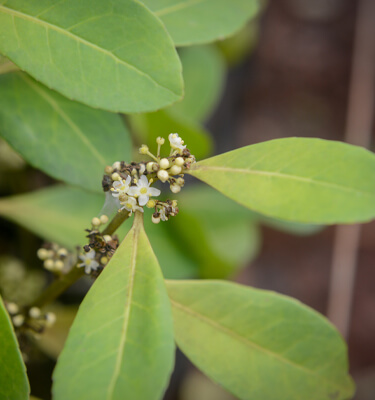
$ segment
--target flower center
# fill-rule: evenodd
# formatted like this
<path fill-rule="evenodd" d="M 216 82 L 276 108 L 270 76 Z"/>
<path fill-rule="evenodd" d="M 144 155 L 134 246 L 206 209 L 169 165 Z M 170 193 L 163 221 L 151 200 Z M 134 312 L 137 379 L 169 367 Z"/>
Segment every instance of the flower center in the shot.
<path fill-rule="evenodd" d="M 147 190 L 148 191 L 146 187 L 144 187 L 140 189 L 140 192 L 142 195 L 147 194 Z"/>
<path fill-rule="evenodd" d="M 85 265 L 89 266 L 91 263 L 91 259 L 86 259 L 85 261 Z"/>

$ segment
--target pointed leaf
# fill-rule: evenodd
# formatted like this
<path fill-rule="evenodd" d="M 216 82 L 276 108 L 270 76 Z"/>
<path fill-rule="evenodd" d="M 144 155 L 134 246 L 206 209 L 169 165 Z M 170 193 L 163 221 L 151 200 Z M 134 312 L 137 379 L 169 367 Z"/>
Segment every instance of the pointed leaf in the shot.
<path fill-rule="evenodd" d="M 347 223 L 368 221 L 375 217 L 375 155 L 365 149 L 339 142 L 304 138 L 285 138 L 252 145 L 201 161 L 193 165 L 189 173 L 213 187 L 232 199 L 249 208 L 269 216 L 292 221 L 322 224 Z"/>
<path fill-rule="evenodd" d="M 120 116 L 105 111 L 97 110 L 69 100 L 55 92 L 36 82 L 25 74 L 15 72 L 0 76 L 0 135 L 31 164 L 56 178 L 85 188 L 93 191 L 102 192 L 101 183 L 104 167 L 118 160 L 130 159 L 131 145 L 129 134 Z"/>
<path fill-rule="evenodd" d="M 16 337 L 9 315 L 4 306 L 2 299 L 0 298 L 0 358 L 1 362 L 0 375 L 0 398 L 6 400 L 28 400 L 29 396 L 29 386 L 26 373 L 26 368 L 23 362 Z"/>
<path fill-rule="evenodd" d="M 175 336 L 178 345 L 196 366 L 239 398 L 245 400 L 261 399 L 274 400 L 302 399 L 307 400 L 347 400 L 353 395 L 353 384 L 348 374 L 346 347 L 337 330 L 323 317 L 311 309 L 292 299 L 278 294 L 220 281 L 169 281 L 167 285 L 173 309 Z"/>
<path fill-rule="evenodd" d="M 53 392 L 55 400 L 104 400 L 154 400 L 160 399 L 165 389 L 173 368 L 174 348 L 171 310 L 160 268 L 143 228 L 142 215 L 137 212 L 133 227 L 91 289 L 82 303 L 56 367 L 53 377 L 54 381 Z"/>
<path fill-rule="evenodd" d="M 227 37 L 243 27 L 247 20 L 253 17 L 259 9 L 259 2 L 255 0 L 170 0 L 141 0 L 147 6 L 161 19 L 177 46 L 185 46 L 194 44 L 210 42 Z"/>
<path fill-rule="evenodd" d="M 172 41 L 162 24 L 149 10 L 136 0 L 119 0 L 115 2 L 84 0 L 0 0 L 0 51 L 12 61 L 35 78 L 70 98 L 92 106 L 112 111 L 131 112 L 152 111 L 172 103 L 183 95 L 183 84 L 181 76 L 181 66 Z"/>

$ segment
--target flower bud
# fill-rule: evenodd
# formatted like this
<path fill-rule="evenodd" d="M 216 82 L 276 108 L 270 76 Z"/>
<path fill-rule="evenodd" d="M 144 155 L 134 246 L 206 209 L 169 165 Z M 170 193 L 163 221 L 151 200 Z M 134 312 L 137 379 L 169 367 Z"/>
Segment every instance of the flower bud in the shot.
<path fill-rule="evenodd" d="M 152 162 L 148 162 L 146 166 L 147 171 L 149 172 L 153 172 L 153 165 L 156 163 Z"/>
<path fill-rule="evenodd" d="M 105 174 L 109 175 L 113 173 L 113 167 L 111 166 L 106 166 L 104 170 Z"/>
<path fill-rule="evenodd" d="M 164 159 L 161 159 L 159 164 L 161 169 L 165 169 L 169 168 L 170 164 L 168 159 L 166 158 L 162 158 Z"/>
<path fill-rule="evenodd" d="M 102 265 L 106 265 L 108 262 L 108 258 L 104 256 L 102 258 L 101 256 L 100 262 Z"/>
<path fill-rule="evenodd" d="M 177 200 L 173 200 L 171 206 L 172 204 L 172 207 L 176 208 L 178 204 Z"/>
<path fill-rule="evenodd" d="M 165 170 L 162 170 L 158 171 L 157 175 L 160 180 L 160 181 L 164 183 L 165 182 L 169 179 L 169 173 Z"/>
<path fill-rule="evenodd" d="M 163 145 L 165 143 L 165 139 L 159 136 L 158 138 L 157 136 L 156 143 L 159 145 Z"/>
<path fill-rule="evenodd" d="M 19 310 L 19 308 L 17 304 L 12 302 L 8 302 L 10 303 L 7 303 L 6 307 L 9 313 L 12 314 L 16 314 Z"/>
<path fill-rule="evenodd" d="M 148 146 L 146 145 L 142 145 L 139 149 L 139 153 L 144 155 L 148 154 L 149 150 Z"/>
<path fill-rule="evenodd" d="M 46 325 L 49 327 L 53 325 L 55 323 L 56 319 L 56 315 L 54 313 L 50 312 L 49 312 L 45 314 L 46 321 Z"/>
<path fill-rule="evenodd" d="M 121 168 L 121 163 L 119 161 L 115 161 L 117 162 L 113 163 L 112 168 L 115 169 L 120 170 Z"/>
<path fill-rule="evenodd" d="M 30 308 L 29 312 L 29 316 L 36 319 L 40 317 L 41 315 L 41 310 L 37 307 L 33 307 L 31 308 Z"/>
<path fill-rule="evenodd" d="M 152 221 L 154 224 L 158 224 L 160 221 L 160 215 L 158 213 L 154 213 L 152 216 Z M 155 216 L 155 214 L 157 215 L 159 216 Z"/>
<path fill-rule="evenodd" d="M 68 253 L 66 249 L 65 248 L 61 248 L 57 251 L 57 255 L 60 257 L 66 257 Z"/>
<path fill-rule="evenodd" d="M 99 218 L 95 217 L 94 217 L 91 222 L 94 227 L 99 227 L 101 224 L 101 222 Z"/>
<path fill-rule="evenodd" d="M 41 260 L 46 260 L 48 257 L 49 253 L 47 249 L 41 248 L 39 249 L 38 249 L 37 253 L 37 257 Z"/>
<path fill-rule="evenodd" d="M 182 157 L 177 157 L 175 160 L 175 165 L 182 167 L 183 166 L 185 161 L 184 160 Z"/>
<path fill-rule="evenodd" d="M 103 238 L 106 243 L 109 243 L 107 242 L 112 241 L 112 237 L 109 235 L 104 235 Z"/>
<path fill-rule="evenodd" d="M 156 204 L 155 200 L 151 200 L 153 199 L 149 200 L 146 204 L 147 207 L 150 208 L 154 208 Z"/>
<path fill-rule="evenodd" d="M 180 186 L 176 184 L 172 184 L 171 186 L 170 184 L 170 189 L 174 194 L 175 192 L 175 194 L 180 192 L 181 190 L 181 186 Z"/>
<path fill-rule="evenodd" d="M 54 262 L 54 268 L 56 271 L 60 271 L 64 268 L 64 264 L 63 261 L 59 260 L 58 260 Z"/>
<path fill-rule="evenodd" d="M 121 180 L 121 179 L 120 175 L 116 172 L 111 175 L 112 180 L 117 181 Z"/>
<path fill-rule="evenodd" d="M 44 268 L 48 270 L 52 270 L 54 266 L 54 261 L 50 259 L 46 259 L 48 260 L 45 260 L 43 266 L 44 264 Z"/>
<path fill-rule="evenodd" d="M 183 187 L 185 183 L 185 180 L 182 178 L 180 177 L 176 179 L 176 183 L 180 186 Z"/>
<path fill-rule="evenodd" d="M 170 168 L 169 173 L 172 175 L 177 175 L 181 173 L 181 167 L 177 166 L 178 165 L 174 165 Z"/>
<path fill-rule="evenodd" d="M 108 216 L 104 215 L 101 215 L 100 217 L 100 221 L 102 224 L 106 224 L 108 221 Z"/>
<path fill-rule="evenodd" d="M 19 327 L 23 325 L 25 319 L 24 315 L 19 314 L 19 315 L 14 316 L 12 319 L 13 323 L 15 327 Z"/>

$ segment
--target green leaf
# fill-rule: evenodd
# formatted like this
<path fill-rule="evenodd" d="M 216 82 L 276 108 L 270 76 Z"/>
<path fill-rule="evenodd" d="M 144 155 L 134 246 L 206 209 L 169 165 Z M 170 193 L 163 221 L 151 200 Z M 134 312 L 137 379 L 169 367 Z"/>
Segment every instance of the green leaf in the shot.
<path fill-rule="evenodd" d="M 200 124 L 186 117 L 172 113 L 167 110 L 162 110 L 158 112 L 132 116 L 131 119 L 131 123 L 133 127 L 140 136 L 144 142 L 148 144 L 152 152 L 157 147 L 155 141 L 158 136 L 164 137 L 168 141 L 168 134 L 177 132 L 194 155 L 199 159 L 208 156 L 212 151 L 212 140 L 210 136 Z"/>
<path fill-rule="evenodd" d="M 200 276 L 204 278 L 225 278 L 233 275 L 242 267 L 249 263 L 258 253 L 260 242 L 260 233 L 253 213 L 222 195 L 208 186 L 202 185 L 198 185 L 184 189 L 179 198 L 179 215 L 167 222 L 179 238 L 185 249 L 189 249 L 189 256 L 194 257 L 199 267 Z"/>
<path fill-rule="evenodd" d="M 253 17 L 259 9 L 258 0 L 163 0 L 142 0 L 142 2 L 152 10 L 163 22 L 171 36 L 177 46 L 184 46 L 215 41 L 226 37 L 233 34 L 244 26 L 247 20 Z"/>
<path fill-rule="evenodd" d="M 308 224 L 286 221 L 275 218 L 268 217 L 260 214 L 256 216 L 259 222 L 276 230 L 287 233 L 300 236 L 304 236 L 313 235 L 322 231 L 325 227 L 324 225 Z"/>
<path fill-rule="evenodd" d="M 173 309 L 175 336 L 178 345 L 194 364 L 212 379 L 219 383 L 239 398 L 245 400 L 261 399 L 274 400 L 302 399 L 307 400 L 344 400 L 352 397 L 354 386 L 348 374 L 346 346 L 336 329 L 321 315 L 293 299 L 274 293 L 225 282 L 215 281 L 169 281 L 167 285 Z"/>
<path fill-rule="evenodd" d="M 188 172 L 244 206 L 269 216 L 297 222 L 323 224 L 363 222 L 368 221 L 375 217 L 375 155 L 365 149 L 339 142 L 304 138 L 285 138 L 257 144 L 245 147 L 211 158 L 198 162 Z"/>
<path fill-rule="evenodd" d="M 0 215 L 28 229 L 48 241 L 52 241 L 73 251 L 77 245 L 83 245 L 87 243 L 85 228 L 90 228 L 91 219 L 99 214 L 104 202 L 104 195 L 89 193 L 74 187 L 58 185 L 29 193 L 0 199 Z M 161 264 L 165 276 L 169 278 L 178 279 L 197 276 L 197 268 L 192 260 L 176 244 L 176 238 L 172 235 L 168 234 L 167 229 L 161 223 L 157 226 L 151 222 L 151 216 L 147 214 L 145 225 L 150 241 Z M 116 232 L 121 240 L 130 229 L 130 221 L 128 221 Z"/>
<path fill-rule="evenodd" d="M 185 95 L 183 100 L 169 107 L 167 111 L 198 121 L 204 121 L 209 117 L 219 100 L 223 91 L 226 70 L 225 63 L 221 54 L 215 46 L 196 46 L 181 49 L 179 53 L 183 68 L 183 76 L 185 84 Z"/>
<path fill-rule="evenodd" d="M 133 227 L 91 289 L 82 303 L 71 329 L 65 346 L 58 361 L 53 377 L 54 381 L 53 392 L 55 400 L 104 400 L 128 399 L 135 400 L 157 400 L 162 396 L 173 368 L 174 350 L 172 319 L 171 310 L 163 278 L 157 261 L 143 228 L 142 214 L 136 212 Z"/>
<path fill-rule="evenodd" d="M 97 0 L 0 0 L 0 51 L 12 61 L 35 78 L 70 98 L 91 106 L 117 112 L 137 112 L 152 111 L 175 102 L 183 95 L 183 82 L 181 76 L 181 66 L 172 41 L 162 24 L 149 10 L 136 0 L 101 1 Z"/>
<path fill-rule="evenodd" d="M 102 192 L 101 182 L 105 166 L 119 160 L 126 160 L 130 161 L 131 145 L 129 134 L 120 116 L 105 111 L 97 110 L 69 100 L 33 80 L 25 74 L 16 72 L 0 76 L 0 135 L 31 164 L 56 178 L 82 187 L 93 191 Z"/>
<path fill-rule="evenodd" d="M 29 386 L 26 373 L 26 368 L 23 362 L 11 321 L 0 296 L 0 358 L 1 362 L 0 375 L 0 398 L 6 400 L 28 400 L 29 396 Z"/>

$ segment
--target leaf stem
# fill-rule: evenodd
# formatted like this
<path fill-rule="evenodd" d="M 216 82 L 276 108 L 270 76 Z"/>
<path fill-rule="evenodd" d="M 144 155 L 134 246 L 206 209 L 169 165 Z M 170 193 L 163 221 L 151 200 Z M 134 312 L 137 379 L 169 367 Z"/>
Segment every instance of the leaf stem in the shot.
<path fill-rule="evenodd" d="M 78 268 L 76 263 L 69 272 L 56 280 L 41 293 L 39 297 L 38 297 L 31 303 L 29 307 L 36 307 L 40 308 L 53 301 L 62 293 L 84 275 L 84 268 Z M 122 210 L 116 214 L 102 233 L 104 235 L 112 235 L 129 216 L 128 210 Z"/>

